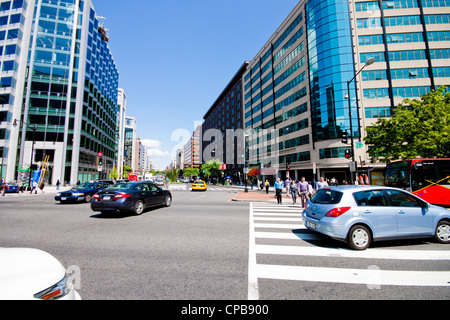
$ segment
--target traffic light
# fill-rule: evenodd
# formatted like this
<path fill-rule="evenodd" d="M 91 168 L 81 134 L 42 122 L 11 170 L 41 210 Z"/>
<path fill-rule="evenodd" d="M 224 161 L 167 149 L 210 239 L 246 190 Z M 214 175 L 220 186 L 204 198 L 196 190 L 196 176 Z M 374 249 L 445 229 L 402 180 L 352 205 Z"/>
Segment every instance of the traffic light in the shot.
<path fill-rule="evenodd" d="M 352 158 L 351 151 L 350 149 L 346 149 L 345 152 L 345 157 L 346 159 L 350 159 Z"/>
<path fill-rule="evenodd" d="M 346 130 L 342 130 L 341 132 L 342 142 L 344 144 L 348 144 L 348 135 Z"/>
<path fill-rule="evenodd" d="M 99 165 L 101 166 L 103 163 L 103 157 L 99 157 Z"/>

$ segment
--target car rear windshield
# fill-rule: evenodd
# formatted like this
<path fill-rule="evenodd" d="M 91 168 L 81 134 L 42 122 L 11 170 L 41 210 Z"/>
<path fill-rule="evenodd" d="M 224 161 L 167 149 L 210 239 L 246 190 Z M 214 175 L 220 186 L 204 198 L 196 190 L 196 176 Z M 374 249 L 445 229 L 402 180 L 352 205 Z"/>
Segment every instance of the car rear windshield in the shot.
<path fill-rule="evenodd" d="M 117 184 L 110 186 L 109 189 L 129 189 L 133 186 L 135 185 L 132 183 L 117 183 Z"/>
<path fill-rule="evenodd" d="M 343 193 L 338 191 L 327 189 L 321 189 L 312 197 L 311 201 L 316 204 L 338 204 L 341 200 Z"/>

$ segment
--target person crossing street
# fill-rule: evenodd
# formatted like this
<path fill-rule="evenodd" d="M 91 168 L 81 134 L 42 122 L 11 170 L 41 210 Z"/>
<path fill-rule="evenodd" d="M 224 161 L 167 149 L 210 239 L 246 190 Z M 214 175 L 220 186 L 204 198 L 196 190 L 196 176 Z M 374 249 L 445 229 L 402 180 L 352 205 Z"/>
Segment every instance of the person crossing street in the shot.
<path fill-rule="evenodd" d="M 280 178 L 279 177 L 275 183 L 274 187 L 276 192 L 277 202 L 278 204 L 282 204 L 282 192 L 284 185 Z"/>
<path fill-rule="evenodd" d="M 299 195 L 300 195 L 302 203 L 302 206 L 304 209 L 306 202 L 310 200 L 309 195 L 309 184 L 306 180 L 304 176 L 298 184 Z"/>

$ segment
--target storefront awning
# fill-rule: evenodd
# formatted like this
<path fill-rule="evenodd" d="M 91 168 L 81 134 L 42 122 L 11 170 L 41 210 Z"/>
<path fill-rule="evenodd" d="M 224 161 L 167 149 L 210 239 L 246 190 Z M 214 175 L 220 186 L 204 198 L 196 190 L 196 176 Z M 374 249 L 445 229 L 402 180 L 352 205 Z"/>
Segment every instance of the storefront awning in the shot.
<path fill-rule="evenodd" d="M 259 172 L 258 168 L 252 168 L 252 170 L 251 168 L 247 174 L 249 176 L 255 176 L 259 174 Z"/>

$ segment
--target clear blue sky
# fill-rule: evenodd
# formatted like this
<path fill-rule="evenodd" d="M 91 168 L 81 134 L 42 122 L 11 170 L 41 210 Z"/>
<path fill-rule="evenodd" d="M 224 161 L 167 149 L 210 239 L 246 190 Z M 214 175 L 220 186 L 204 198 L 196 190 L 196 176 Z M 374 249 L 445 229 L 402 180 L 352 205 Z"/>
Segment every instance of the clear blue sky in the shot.
<path fill-rule="evenodd" d="M 269 38 L 283 22 L 299 0 L 131 0 L 127 1 L 109 0 L 92 0 L 97 14 L 106 18 L 105 27 L 109 30 L 110 40 L 109 44 L 120 74 L 119 86 L 125 90 L 127 97 L 127 115 L 137 118 L 137 132 L 140 138 L 152 146 L 152 161 L 159 170 L 170 164 L 170 159 L 177 147 L 183 145 L 182 136 L 193 132 L 195 121 L 202 121 L 204 115 L 238 70 L 245 60 L 252 60 Z"/>

